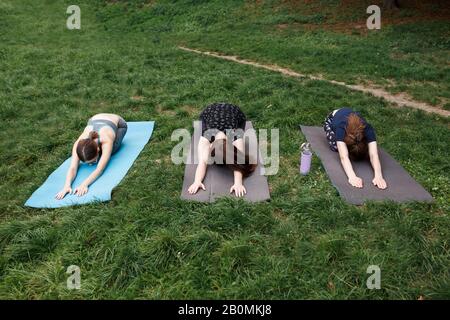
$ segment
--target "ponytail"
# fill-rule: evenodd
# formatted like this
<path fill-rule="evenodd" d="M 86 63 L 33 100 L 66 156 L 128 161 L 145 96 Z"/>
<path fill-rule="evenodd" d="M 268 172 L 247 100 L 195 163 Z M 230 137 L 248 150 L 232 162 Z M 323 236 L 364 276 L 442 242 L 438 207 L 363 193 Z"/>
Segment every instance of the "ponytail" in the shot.
<path fill-rule="evenodd" d="M 89 133 L 89 137 L 88 139 L 92 140 L 96 140 L 99 136 L 97 132 L 93 130 Z"/>
<path fill-rule="evenodd" d="M 91 131 L 88 138 L 79 140 L 78 143 L 76 150 L 78 156 L 81 161 L 86 162 L 90 161 L 96 158 L 99 152 L 98 151 L 98 146 L 97 139 L 99 136 L 97 132 L 95 131 Z"/>

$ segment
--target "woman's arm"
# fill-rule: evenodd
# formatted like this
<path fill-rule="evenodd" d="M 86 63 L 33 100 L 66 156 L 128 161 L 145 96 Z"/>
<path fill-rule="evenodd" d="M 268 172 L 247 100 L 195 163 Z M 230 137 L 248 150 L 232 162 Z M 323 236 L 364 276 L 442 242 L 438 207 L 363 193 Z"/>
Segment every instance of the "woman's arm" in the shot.
<path fill-rule="evenodd" d="M 363 187 L 363 183 L 362 179 L 356 176 L 349 158 L 347 146 L 346 146 L 345 142 L 339 141 L 337 141 L 337 147 L 341 163 L 346 174 L 348 178 L 348 182 L 353 186 L 358 188 L 362 188 Z"/>
<path fill-rule="evenodd" d="M 72 155 L 70 166 L 66 177 L 65 186 L 70 187 L 77 174 L 79 164 L 79 160 L 78 156 L 75 151 Z"/>
<path fill-rule="evenodd" d="M 58 200 L 59 200 L 63 199 L 67 193 L 72 193 L 72 189 L 71 187 L 72 183 L 75 178 L 76 177 L 79 164 L 79 159 L 76 150 L 79 140 L 81 139 L 83 135 L 81 135 L 74 144 L 72 150 L 72 154 L 70 166 L 67 173 L 65 183 L 62 190 L 54 197 Z"/>
<path fill-rule="evenodd" d="M 245 152 L 245 146 L 243 138 L 240 138 L 236 139 L 233 143 L 233 144 L 237 149 L 243 153 Z"/>
<path fill-rule="evenodd" d="M 236 170 L 234 170 L 234 185 L 230 188 L 230 192 L 231 194 L 234 190 L 236 196 L 239 197 L 241 197 L 245 195 L 246 194 L 246 190 L 244 186 L 243 185 L 243 176 L 241 172 Z"/>
<path fill-rule="evenodd" d="M 244 186 L 243 185 L 243 175 L 240 171 L 234 170 L 234 185 L 230 188 L 230 192 L 231 194 L 234 190 L 236 196 L 239 197 L 243 196 L 246 194 L 246 190 Z M 243 153 L 245 152 L 245 148 L 244 139 L 240 138 L 233 142 L 233 144 L 237 149 Z"/>
<path fill-rule="evenodd" d="M 198 163 L 193 184 L 187 189 L 190 194 L 195 194 L 199 188 L 206 190 L 206 189 L 202 182 L 206 174 L 207 166 L 210 150 L 210 143 L 205 137 L 200 137 L 198 148 Z"/>
<path fill-rule="evenodd" d="M 102 145 L 102 155 L 98 164 L 96 168 L 79 186 L 75 189 L 74 194 L 81 196 L 85 195 L 88 191 L 88 187 L 102 174 L 108 163 L 110 159 L 112 151 L 113 146 L 113 142 L 104 142 Z"/>
<path fill-rule="evenodd" d="M 385 189 L 387 186 L 386 182 L 383 177 L 382 173 L 381 164 L 379 158 L 377 144 L 377 142 L 375 141 L 368 143 L 370 161 L 374 171 L 374 178 L 372 181 L 374 185 L 381 189 Z"/>

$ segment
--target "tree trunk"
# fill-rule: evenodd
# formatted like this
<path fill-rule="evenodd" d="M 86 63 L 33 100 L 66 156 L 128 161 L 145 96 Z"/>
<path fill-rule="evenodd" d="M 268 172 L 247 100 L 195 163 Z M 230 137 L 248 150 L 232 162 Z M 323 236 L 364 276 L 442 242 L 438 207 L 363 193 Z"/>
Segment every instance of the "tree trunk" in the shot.
<path fill-rule="evenodd" d="M 385 8 L 390 10 L 393 9 L 400 8 L 399 1 L 400 0 L 384 0 L 384 6 Z"/>

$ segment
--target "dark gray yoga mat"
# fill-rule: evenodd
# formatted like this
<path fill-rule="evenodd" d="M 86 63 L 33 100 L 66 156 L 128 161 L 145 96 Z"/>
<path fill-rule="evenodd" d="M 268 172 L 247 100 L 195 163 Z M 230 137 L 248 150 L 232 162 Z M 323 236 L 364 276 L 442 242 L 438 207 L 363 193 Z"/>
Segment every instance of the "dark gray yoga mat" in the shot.
<path fill-rule="evenodd" d="M 409 175 L 407 171 L 386 152 L 379 147 L 379 152 L 380 160 L 384 177 L 388 185 L 387 189 L 381 190 L 372 184 L 373 174 L 373 170 L 369 161 L 351 162 L 355 172 L 364 182 L 364 187 L 360 189 L 351 186 L 343 169 L 337 152 L 333 152 L 329 148 L 325 133 L 322 127 L 301 126 L 302 131 L 313 150 L 321 160 L 332 183 L 338 191 L 341 197 L 350 203 L 360 205 L 369 200 L 392 200 L 396 202 L 421 201 L 429 202 L 433 201 L 432 196 L 418 183 Z"/>
<path fill-rule="evenodd" d="M 234 181 L 233 174 L 231 170 L 224 166 L 213 165 L 209 165 L 203 183 L 205 186 L 206 190 L 201 189 L 194 195 L 190 195 L 187 190 L 194 180 L 197 164 L 186 164 L 183 184 L 181 196 L 181 199 L 204 202 L 213 202 L 220 197 L 229 196 L 236 198 L 235 194 L 230 194 L 229 191 Z M 243 198 L 251 202 L 257 202 L 269 200 L 270 196 L 267 178 L 263 173 L 264 169 L 262 159 L 258 148 L 258 165 L 254 173 L 248 177 L 244 179 L 243 183 L 246 189 L 247 193 Z M 192 139 L 188 159 L 193 159 L 194 146 L 198 144 L 199 137 L 194 135 Z M 245 130 L 252 129 L 253 127 L 250 121 L 247 121 Z M 249 139 L 255 139 L 252 141 L 257 141 L 256 134 L 248 134 Z"/>

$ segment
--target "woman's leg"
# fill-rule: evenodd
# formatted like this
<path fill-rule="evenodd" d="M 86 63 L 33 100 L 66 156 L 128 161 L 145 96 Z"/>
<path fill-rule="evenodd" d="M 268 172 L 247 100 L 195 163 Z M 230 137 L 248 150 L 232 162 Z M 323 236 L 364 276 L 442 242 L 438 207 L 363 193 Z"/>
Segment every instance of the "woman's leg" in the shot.
<path fill-rule="evenodd" d="M 331 127 L 331 125 L 333 117 L 333 112 L 327 116 L 327 117 L 324 122 L 323 128 L 324 128 L 330 149 L 335 152 L 339 151 L 337 150 L 336 139 L 335 134 Z"/>
<path fill-rule="evenodd" d="M 116 131 L 116 136 L 113 147 L 113 153 L 117 151 L 119 149 L 125 135 L 127 131 L 127 125 L 126 121 L 122 118 L 120 117 L 119 119 L 117 133 Z"/>

